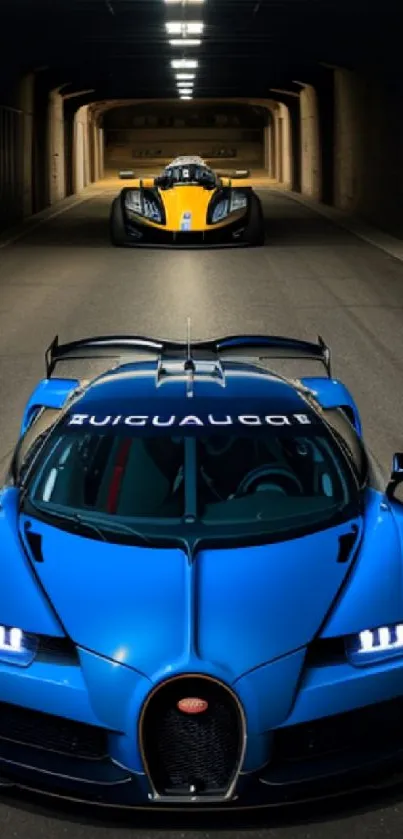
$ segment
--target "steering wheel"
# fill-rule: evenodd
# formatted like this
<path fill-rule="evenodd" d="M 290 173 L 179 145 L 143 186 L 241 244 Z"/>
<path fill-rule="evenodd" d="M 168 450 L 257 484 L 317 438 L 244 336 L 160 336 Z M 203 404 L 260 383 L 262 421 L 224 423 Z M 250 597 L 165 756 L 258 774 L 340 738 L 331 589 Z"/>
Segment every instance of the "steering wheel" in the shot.
<path fill-rule="evenodd" d="M 241 481 L 238 487 L 234 497 L 245 495 L 252 491 L 256 492 L 259 488 L 259 484 L 270 483 L 274 483 L 287 495 L 289 490 L 293 491 L 297 490 L 299 494 L 304 494 L 303 486 L 293 472 L 285 467 L 270 464 L 266 464 L 254 469 L 247 473 Z"/>

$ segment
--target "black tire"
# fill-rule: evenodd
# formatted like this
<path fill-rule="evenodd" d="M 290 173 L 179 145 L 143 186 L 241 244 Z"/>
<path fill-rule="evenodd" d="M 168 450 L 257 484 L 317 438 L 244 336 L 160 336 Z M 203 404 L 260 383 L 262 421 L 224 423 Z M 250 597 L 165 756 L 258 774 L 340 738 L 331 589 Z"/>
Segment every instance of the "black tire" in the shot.
<path fill-rule="evenodd" d="M 266 236 L 263 210 L 261 202 L 258 196 L 254 193 L 252 193 L 250 215 L 248 224 L 245 230 L 244 237 L 245 241 L 252 247 L 264 246 Z"/>
<path fill-rule="evenodd" d="M 122 204 L 120 196 L 117 196 L 114 200 L 111 207 L 109 220 L 110 240 L 113 246 L 118 247 L 123 247 L 126 243 L 126 235 L 123 215 Z"/>

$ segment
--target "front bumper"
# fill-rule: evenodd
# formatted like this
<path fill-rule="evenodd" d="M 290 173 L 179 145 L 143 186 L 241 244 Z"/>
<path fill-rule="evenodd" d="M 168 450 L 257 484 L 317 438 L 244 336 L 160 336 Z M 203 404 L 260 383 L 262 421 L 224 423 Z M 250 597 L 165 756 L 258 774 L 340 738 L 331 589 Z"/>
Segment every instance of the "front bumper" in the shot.
<path fill-rule="evenodd" d="M 25 672 L 1 666 L 0 676 L 0 786 L 18 787 L 69 799 L 112 807 L 175 810 L 227 810 L 295 804 L 347 793 L 366 788 L 401 783 L 403 779 L 403 662 L 358 671 L 345 663 L 306 667 L 297 697 L 283 722 L 270 730 L 258 730 L 252 709 L 246 709 L 248 745 L 240 774 L 230 800 L 213 800 L 209 797 L 154 797 L 139 752 L 137 726 L 140 707 L 151 687 L 148 680 L 131 670 L 82 651 L 79 665 L 35 663 Z M 257 682 L 249 674 L 240 680 L 238 697 L 257 689 Z M 260 671 L 260 690 L 269 684 L 271 664 Z M 264 708 L 269 692 L 256 697 Z"/>
<path fill-rule="evenodd" d="M 149 247 L 193 249 L 205 248 L 244 247 L 249 245 L 246 233 L 248 221 L 248 214 L 242 219 L 228 224 L 223 227 L 215 229 L 207 229 L 203 231 L 169 231 L 163 228 L 158 228 L 145 225 L 137 224 L 131 220 L 126 222 L 125 226 L 126 232 L 126 238 L 125 245 L 129 247 Z"/>

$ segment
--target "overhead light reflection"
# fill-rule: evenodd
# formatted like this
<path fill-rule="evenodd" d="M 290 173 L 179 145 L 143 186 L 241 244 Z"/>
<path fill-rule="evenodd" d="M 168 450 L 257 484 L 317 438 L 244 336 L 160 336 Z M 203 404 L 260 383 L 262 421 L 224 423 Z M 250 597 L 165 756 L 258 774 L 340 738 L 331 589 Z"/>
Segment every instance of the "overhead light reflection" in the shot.
<path fill-rule="evenodd" d="M 205 25 L 201 22 L 188 22 L 174 21 L 172 22 L 168 22 L 165 24 L 168 33 L 173 35 L 177 34 L 188 35 L 197 35 L 202 34 Z"/>
<path fill-rule="evenodd" d="M 178 46 L 182 47 L 189 46 L 198 46 L 202 43 L 200 39 L 193 39 L 181 38 L 179 39 L 173 39 L 169 40 L 170 45 L 173 46 Z"/>
<path fill-rule="evenodd" d="M 180 59 L 176 59 L 171 62 L 171 66 L 175 69 L 196 69 L 198 66 L 198 61 L 196 60 Z"/>

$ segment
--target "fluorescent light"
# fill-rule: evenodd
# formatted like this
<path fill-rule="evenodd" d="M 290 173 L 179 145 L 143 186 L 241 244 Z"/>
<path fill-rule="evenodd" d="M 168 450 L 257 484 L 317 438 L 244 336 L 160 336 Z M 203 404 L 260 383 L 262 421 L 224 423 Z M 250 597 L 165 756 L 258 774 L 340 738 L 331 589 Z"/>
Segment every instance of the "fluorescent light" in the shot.
<path fill-rule="evenodd" d="M 168 33 L 174 35 L 197 35 L 202 34 L 205 25 L 201 22 L 191 22 L 175 21 L 173 22 L 166 22 L 166 28 Z"/>
<path fill-rule="evenodd" d="M 194 98 L 190 95 L 181 95 L 180 98 L 182 100 L 190 100 Z"/>
<path fill-rule="evenodd" d="M 196 69 L 198 66 L 198 61 L 196 60 L 180 59 L 176 59 L 171 62 L 171 66 L 175 69 Z"/>
<path fill-rule="evenodd" d="M 195 78 L 195 74 L 189 73 L 177 73 L 176 75 L 176 79 L 179 80 L 185 79 L 194 80 Z"/>
<path fill-rule="evenodd" d="M 184 25 L 180 22 L 167 22 L 166 24 L 166 28 L 169 34 L 181 34 L 183 26 Z"/>
<path fill-rule="evenodd" d="M 203 33 L 204 29 L 204 23 L 202 22 L 188 22 L 186 25 L 186 34 L 194 35 L 198 35 Z"/>
<path fill-rule="evenodd" d="M 164 0 L 167 5 L 172 5 L 187 4 L 192 5 L 201 4 L 206 1 L 204 0 Z"/>
<path fill-rule="evenodd" d="M 171 39 L 169 42 L 171 46 L 198 46 L 201 44 L 201 40 L 197 39 L 193 39 L 181 38 L 179 39 Z"/>

